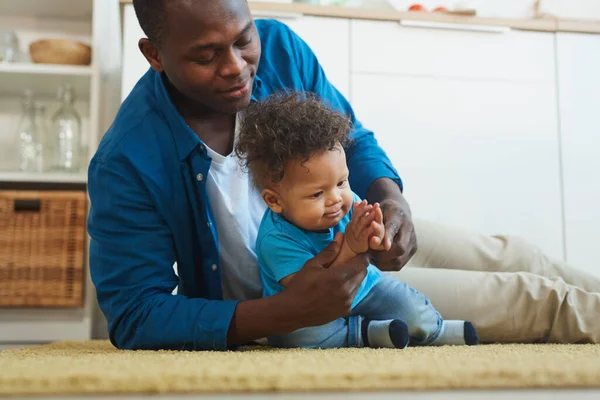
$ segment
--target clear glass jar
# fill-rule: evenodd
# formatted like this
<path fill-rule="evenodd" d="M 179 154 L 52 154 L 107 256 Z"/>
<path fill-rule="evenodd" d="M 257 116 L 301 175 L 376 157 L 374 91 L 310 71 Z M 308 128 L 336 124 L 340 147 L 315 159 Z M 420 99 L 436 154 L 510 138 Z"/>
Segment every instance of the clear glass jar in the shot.
<path fill-rule="evenodd" d="M 81 170 L 82 151 L 81 144 L 81 119 L 78 113 L 74 107 L 74 101 L 75 97 L 73 87 L 69 84 L 65 84 L 59 90 L 59 97 L 61 100 L 61 105 L 57 112 L 53 115 L 51 126 L 51 133 L 46 142 L 51 170 L 67 172 L 77 172 Z"/>
<path fill-rule="evenodd" d="M 0 63 L 11 63 L 19 61 L 19 56 L 20 52 L 19 47 L 19 42 L 18 38 L 14 32 L 10 31 L 0 31 Z"/>
<path fill-rule="evenodd" d="M 43 168 L 41 132 L 38 123 L 39 119 L 36 114 L 38 110 L 33 100 L 33 92 L 27 89 L 24 93 L 22 103 L 22 115 L 16 135 L 16 148 L 18 152 L 18 165 L 16 169 L 23 172 L 41 172 Z"/>
<path fill-rule="evenodd" d="M 39 145 L 40 146 L 42 170 L 49 170 L 49 158 L 47 154 L 46 142 L 50 131 L 48 126 L 48 122 L 46 114 L 46 105 L 38 102 L 34 102 L 34 106 L 35 124 L 37 127 Z"/>

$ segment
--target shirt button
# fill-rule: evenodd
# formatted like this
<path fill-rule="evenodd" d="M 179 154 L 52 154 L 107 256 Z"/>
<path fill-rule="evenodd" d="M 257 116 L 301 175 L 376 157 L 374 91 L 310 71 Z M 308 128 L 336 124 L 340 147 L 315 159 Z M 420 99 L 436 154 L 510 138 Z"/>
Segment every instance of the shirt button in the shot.
<path fill-rule="evenodd" d="M 209 222 L 211 221 L 207 222 L 207 226 L 210 227 L 211 226 L 211 222 Z"/>
<path fill-rule="evenodd" d="M 217 269 L 217 265 L 215 264 L 213 264 L 211 268 L 212 268 L 213 271 L 216 271 Z"/>
<path fill-rule="evenodd" d="M 198 173 L 196 177 L 198 181 L 202 181 L 204 179 L 204 175 L 202 173 Z"/>

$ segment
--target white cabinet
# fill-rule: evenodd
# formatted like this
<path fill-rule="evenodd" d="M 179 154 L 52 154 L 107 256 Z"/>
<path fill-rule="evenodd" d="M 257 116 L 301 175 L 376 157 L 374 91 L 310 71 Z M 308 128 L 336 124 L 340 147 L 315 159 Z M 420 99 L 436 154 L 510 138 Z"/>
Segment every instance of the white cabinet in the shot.
<path fill-rule="evenodd" d="M 347 98 L 349 98 L 350 88 L 349 70 L 350 38 L 350 21 L 346 19 L 302 16 L 285 18 L 275 16 L 273 17 L 286 24 L 308 44 L 315 54 L 324 70 L 329 81 Z"/>
<path fill-rule="evenodd" d="M 473 32 L 462 30 L 449 30 L 403 27 L 397 22 L 363 21 L 353 20 L 351 27 L 351 36 L 352 72 L 387 74 L 398 74 L 424 76 L 475 79 L 494 79 L 535 82 L 545 82 L 554 81 L 554 54 L 552 34 L 540 32 L 509 31 L 505 33 L 481 32 Z"/>
<path fill-rule="evenodd" d="M 512 46 L 508 37 L 486 33 L 450 32 L 465 40 L 454 44 L 446 39 L 446 32 L 438 32 L 440 45 L 432 40 L 430 30 L 375 25 L 353 22 L 352 53 L 360 51 L 362 55 L 353 59 L 352 88 L 352 103 L 359 119 L 372 130 L 404 180 L 406 196 L 416 216 L 492 234 L 515 234 L 526 238 L 552 256 L 563 259 L 563 241 L 556 90 L 554 78 L 553 36 L 521 32 L 514 36 Z M 527 52 L 523 48 L 534 44 L 537 49 L 534 57 L 528 56 L 528 62 L 512 59 L 504 61 L 508 69 L 494 68 L 486 57 L 493 57 L 495 44 L 499 53 L 525 57 Z M 407 48 L 394 53 L 389 50 L 393 43 L 421 43 L 420 52 Z M 379 36 L 389 51 L 379 52 L 368 49 L 368 42 Z M 487 51 L 482 54 L 474 43 L 489 40 Z M 473 51 L 459 50 L 465 43 L 473 45 Z M 472 69 L 473 65 L 483 66 L 490 63 L 489 70 Z M 452 59 L 453 46 L 462 59 Z M 517 70 L 525 71 L 520 76 L 514 76 Z M 441 55 L 431 54 L 439 50 Z"/>
<path fill-rule="evenodd" d="M 568 33 L 557 33 L 558 72 L 560 101 L 560 125 L 562 148 L 566 237 L 566 253 L 569 263 L 600 276 L 600 253 L 597 248 L 600 237 L 600 150 L 600 35 Z"/>
<path fill-rule="evenodd" d="M 265 14 L 257 11 L 254 15 L 256 19 L 265 18 L 276 19 L 286 24 L 304 40 L 313 50 L 320 62 L 328 78 L 344 96 L 349 97 L 349 20 L 332 18 L 311 17 L 299 15 L 277 14 Z M 124 5 L 123 10 L 123 59 L 122 82 L 122 99 L 126 97 L 142 75 L 148 70 L 149 64 L 138 49 L 138 42 L 140 38 L 145 36 L 138 22 L 132 5 Z"/>

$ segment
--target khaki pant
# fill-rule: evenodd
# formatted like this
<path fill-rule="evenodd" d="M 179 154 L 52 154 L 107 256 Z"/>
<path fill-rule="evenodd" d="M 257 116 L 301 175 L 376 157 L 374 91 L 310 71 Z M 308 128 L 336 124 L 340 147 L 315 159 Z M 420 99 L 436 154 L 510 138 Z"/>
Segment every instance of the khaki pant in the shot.
<path fill-rule="evenodd" d="M 486 236 L 473 232 L 448 228 L 428 221 L 414 220 L 419 249 L 406 268 L 393 274 L 427 296 L 445 319 L 460 319 L 472 321 L 482 342 L 517 342 L 600 343 L 600 279 L 562 263 L 548 259 L 541 251 L 520 238 L 504 236 Z"/>

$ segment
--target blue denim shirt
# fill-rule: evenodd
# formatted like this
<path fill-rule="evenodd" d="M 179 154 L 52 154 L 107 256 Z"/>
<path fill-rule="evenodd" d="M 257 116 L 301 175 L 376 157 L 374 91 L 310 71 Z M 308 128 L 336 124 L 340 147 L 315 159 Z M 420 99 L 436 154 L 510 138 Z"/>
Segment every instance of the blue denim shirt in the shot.
<path fill-rule="evenodd" d="M 222 300 L 216 227 L 206 190 L 206 179 L 211 162 L 203 143 L 187 125 L 169 98 L 160 74 L 150 69 L 138 82 L 122 105 L 112 125 L 103 138 L 89 166 L 88 185 L 91 207 L 88 222 L 88 230 L 91 237 L 90 252 L 91 276 L 96 288 L 99 304 L 108 321 L 110 338 L 115 347 L 127 349 L 204 349 L 227 350 L 227 333 L 237 302 Z M 309 46 L 283 24 L 269 20 L 257 20 L 256 24 L 262 45 L 262 54 L 253 89 L 252 101 L 259 101 L 274 92 L 288 88 L 315 92 L 332 105 L 352 117 L 354 123 L 353 142 L 347 151 L 351 187 L 360 197 L 365 197 L 367 189 L 376 178 L 385 177 L 393 179 L 401 186 L 400 178 L 372 134 L 357 121 L 348 102 L 328 81 Z M 173 262 L 177 262 L 179 279 L 173 270 Z M 171 294 L 178 285 L 178 295 Z"/>

